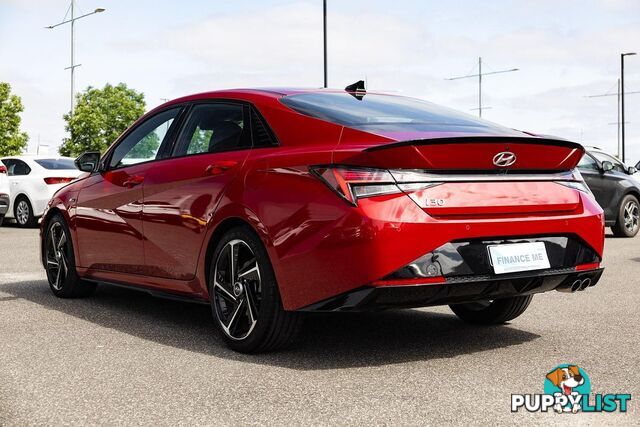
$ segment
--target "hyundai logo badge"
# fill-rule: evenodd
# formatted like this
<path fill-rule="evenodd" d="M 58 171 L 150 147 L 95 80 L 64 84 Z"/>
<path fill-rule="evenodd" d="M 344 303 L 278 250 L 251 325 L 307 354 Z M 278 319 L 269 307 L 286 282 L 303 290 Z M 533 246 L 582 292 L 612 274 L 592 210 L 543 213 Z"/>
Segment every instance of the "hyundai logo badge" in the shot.
<path fill-rule="evenodd" d="M 493 164 L 498 167 L 508 167 L 512 165 L 516 162 L 516 156 L 513 152 L 505 151 L 496 154 L 493 158 Z"/>

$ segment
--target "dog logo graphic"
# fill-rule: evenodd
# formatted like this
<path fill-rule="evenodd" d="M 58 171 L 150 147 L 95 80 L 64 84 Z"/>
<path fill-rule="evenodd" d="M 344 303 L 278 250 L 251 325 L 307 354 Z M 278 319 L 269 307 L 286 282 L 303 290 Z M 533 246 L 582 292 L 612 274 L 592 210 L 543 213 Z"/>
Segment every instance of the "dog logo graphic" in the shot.
<path fill-rule="evenodd" d="M 559 367 L 546 375 L 547 379 L 553 383 L 556 387 L 560 388 L 565 395 L 569 395 L 572 393 L 573 389 L 580 385 L 584 384 L 584 379 L 578 366 L 571 365 L 563 369 Z"/>
<path fill-rule="evenodd" d="M 551 392 L 555 395 L 560 394 L 567 396 L 577 396 L 583 394 L 588 394 L 590 386 L 585 389 L 585 379 L 589 380 L 585 373 L 577 365 L 560 365 L 546 375 L 545 392 Z M 580 411 L 581 407 L 579 403 L 573 403 L 564 407 L 559 403 L 554 406 L 555 412 L 569 412 L 576 413 Z M 549 383 L 554 387 L 549 389 Z"/>

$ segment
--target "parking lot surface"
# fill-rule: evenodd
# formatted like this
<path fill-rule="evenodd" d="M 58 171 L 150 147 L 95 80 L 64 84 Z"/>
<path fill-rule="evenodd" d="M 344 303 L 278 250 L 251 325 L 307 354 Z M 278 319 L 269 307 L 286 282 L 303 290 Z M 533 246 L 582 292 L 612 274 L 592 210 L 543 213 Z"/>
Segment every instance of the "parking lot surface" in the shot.
<path fill-rule="evenodd" d="M 298 344 L 291 350 L 265 355 L 243 355 L 227 350 L 214 328 L 208 306 L 163 300 L 141 293 L 102 285 L 91 299 L 60 300 L 52 296 L 38 260 L 38 231 L 7 226 L 0 228 L 0 425 L 49 424 L 195 424 L 420 424 L 493 425 L 559 423 L 587 425 L 640 424 L 640 239 L 607 238 L 604 277 L 595 288 L 574 294 L 553 292 L 536 296 L 527 312 L 506 326 L 472 327 L 461 322 L 445 307 L 366 314 L 313 315 L 308 318 Z M 570 414 L 510 412 L 511 394 L 543 393 L 545 374 L 560 363 L 577 364 L 590 375 L 593 393 L 632 393 L 628 414 Z"/>

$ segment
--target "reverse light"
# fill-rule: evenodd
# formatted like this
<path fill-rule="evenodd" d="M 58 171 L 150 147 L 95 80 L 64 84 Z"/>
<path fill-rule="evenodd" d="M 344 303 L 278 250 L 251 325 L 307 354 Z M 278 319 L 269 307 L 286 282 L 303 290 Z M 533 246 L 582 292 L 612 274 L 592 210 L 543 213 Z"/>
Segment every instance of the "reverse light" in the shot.
<path fill-rule="evenodd" d="M 43 179 L 47 185 L 65 184 L 70 182 L 74 180 L 76 178 L 66 177 L 48 177 Z"/>

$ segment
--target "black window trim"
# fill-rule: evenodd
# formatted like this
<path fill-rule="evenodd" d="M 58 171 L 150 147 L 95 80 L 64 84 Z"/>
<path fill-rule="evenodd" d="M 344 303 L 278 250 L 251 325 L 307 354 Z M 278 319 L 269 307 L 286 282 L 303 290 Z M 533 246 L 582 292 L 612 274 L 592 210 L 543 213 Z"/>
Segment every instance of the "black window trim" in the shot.
<path fill-rule="evenodd" d="M 168 159 L 174 159 L 196 155 L 213 154 L 238 151 L 279 147 L 281 145 L 277 136 L 264 116 L 260 111 L 252 102 L 248 101 L 230 98 L 211 98 L 184 102 L 170 105 L 156 112 L 140 123 L 136 126 L 130 128 L 124 133 L 120 137 L 103 156 L 101 160 L 101 171 L 120 169 Z M 204 104 L 215 104 L 218 103 L 240 105 L 244 107 L 243 112 L 243 116 L 250 125 L 250 130 L 251 146 L 238 149 L 216 151 L 215 153 L 199 153 L 180 156 L 172 156 L 175 147 L 178 139 L 194 106 Z M 130 165 L 124 165 L 118 168 L 109 168 L 109 164 L 114 151 L 119 144 L 129 135 L 148 120 L 159 114 L 177 107 L 182 107 L 180 111 L 171 127 L 169 134 L 164 139 L 155 159 Z M 259 118 L 273 141 L 273 145 L 264 145 L 256 146 L 254 139 L 254 125 L 251 112 L 254 112 Z"/>
<path fill-rule="evenodd" d="M 201 105 L 222 104 L 241 106 L 243 110 L 243 123 L 250 123 L 249 118 L 250 114 L 248 108 L 249 106 L 247 102 L 237 100 L 219 99 L 209 99 L 205 100 L 199 100 L 190 102 L 179 129 L 173 139 L 169 147 L 167 147 L 167 155 L 166 159 L 178 159 L 188 157 L 203 155 L 207 155 L 230 152 L 236 152 L 254 149 L 252 128 L 250 126 L 250 134 L 249 136 L 251 145 L 247 147 L 237 148 L 207 152 L 180 155 L 180 156 L 173 155 L 177 147 L 179 140 L 190 117 L 194 107 Z M 246 131 L 243 124 L 243 132 Z"/>
<path fill-rule="evenodd" d="M 175 134 L 170 146 L 166 147 L 167 156 L 163 159 L 177 159 L 187 157 L 233 152 L 238 152 L 248 150 L 270 148 L 279 147 L 280 143 L 267 121 L 254 104 L 248 101 L 230 98 L 213 98 L 209 99 L 196 100 L 188 102 L 180 124 L 180 127 Z M 226 104 L 239 105 L 243 107 L 243 121 L 249 124 L 251 142 L 251 146 L 210 152 L 196 153 L 177 156 L 172 155 L 177 144 L 179 135 L 181 135 L 193 108 L 193 107 L 204 104 Z M 256 146 L 254 139 L 254 125 L 252 119 L 252 111 L 257 114 L 274 142 L 274 145 L 264 145 Z"/>
<path fill-rule="evenodd" d="M 250 103 L 251 112 L 255 114 L 259 119 L 265 128 L 270 137 L 273 142 L 271 145 L 264 145 L 256 146 L 255 141 L 251 142 L 254 148 L 270 148 L 279 147 L 280 143 L 276 135 L 272 129 L 268 122 L 256 106 Z M 253 114 L 250 114 L 251 127 L 251 131 L 252 141 L 254 136 L 256 124 L 253 123 Z"/>

